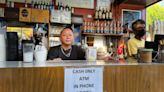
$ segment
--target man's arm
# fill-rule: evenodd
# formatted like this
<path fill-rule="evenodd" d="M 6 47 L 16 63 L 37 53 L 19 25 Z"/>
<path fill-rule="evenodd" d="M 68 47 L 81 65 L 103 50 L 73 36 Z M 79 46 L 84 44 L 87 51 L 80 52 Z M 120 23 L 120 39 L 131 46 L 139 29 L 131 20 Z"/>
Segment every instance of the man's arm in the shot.
<path fill-rule="evenodd" d="M 78 50 L 77 51 L 78 55 L 78 59 L 81 60 L 86 60 L 85 54 L 86 54 L 85 50 L 80 47 L 82 46 L 78 46 Z"/>
<path fill-rule="evenodd" d="M 59 55 L 57 48 L 51 47 L 48 52 L 47 58 L 48 60 L 52 60 L 56 58 L 60 58 L 59 57 L 58 53 Z"/>

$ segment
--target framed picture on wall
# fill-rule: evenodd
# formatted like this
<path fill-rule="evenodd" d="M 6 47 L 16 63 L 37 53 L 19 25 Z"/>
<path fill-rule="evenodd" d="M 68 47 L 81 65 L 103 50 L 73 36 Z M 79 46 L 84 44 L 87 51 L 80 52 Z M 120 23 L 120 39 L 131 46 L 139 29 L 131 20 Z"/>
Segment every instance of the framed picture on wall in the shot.
<path fill-rule="evenodd" d="M 126 9 L 122 9 L 122 21 L 123 25 L 125 25 L 129 27 L 127 28 L 131 28 L 131 25 L 135 20 L 140 19 L 141 19 L 141 11 L 139 10 L 132 10 Z"/>

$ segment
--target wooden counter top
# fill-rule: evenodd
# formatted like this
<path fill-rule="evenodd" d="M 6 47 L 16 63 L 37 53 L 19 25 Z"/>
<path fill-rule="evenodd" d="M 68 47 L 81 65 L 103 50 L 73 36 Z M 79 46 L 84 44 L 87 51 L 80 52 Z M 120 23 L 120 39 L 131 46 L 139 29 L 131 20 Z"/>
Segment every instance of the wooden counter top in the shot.
<path fill-rule="evenodd" d="M 23 67 L 23 64 L 21 63 L 22 66 L 16 67 L 18 68 L 12 66 L 13 67 L 1 67 L 0 70 L 0 92 L 64 92 L 64 68 L 67 67 L 73 68 L 74 67 L 78 68 L 87 67 L 95 67 L 104 66 L 103 79 L 103 83 L 104 87 L 103 88 L 104 92 L 163 92 L 164 88 L 164 64 L 113 64 L 93 63 L 81 65 L 78 64 L 80 63 L 75 63 L 71 65 L 66 63 L 61 65 L 58 63 L 47 64 L 47 66 L 43 64 L 39 66 L 33 64 L 33 66 L 29 64 L 29 66 Z M 58 66 L 54 65 L 58 64 Z M 75 66 L 78 65 L 80 66 Z"/>

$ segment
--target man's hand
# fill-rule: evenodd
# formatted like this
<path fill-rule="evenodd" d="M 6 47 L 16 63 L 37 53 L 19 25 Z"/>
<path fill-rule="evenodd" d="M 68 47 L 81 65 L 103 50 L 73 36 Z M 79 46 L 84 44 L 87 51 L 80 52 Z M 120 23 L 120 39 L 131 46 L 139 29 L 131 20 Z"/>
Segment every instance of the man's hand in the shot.
<path fill-rule="evenodd" d="M 56 58 L 52 60 L 48 60 L 47 62 L 61 62 L 63 60 L 60 58 Z"/>

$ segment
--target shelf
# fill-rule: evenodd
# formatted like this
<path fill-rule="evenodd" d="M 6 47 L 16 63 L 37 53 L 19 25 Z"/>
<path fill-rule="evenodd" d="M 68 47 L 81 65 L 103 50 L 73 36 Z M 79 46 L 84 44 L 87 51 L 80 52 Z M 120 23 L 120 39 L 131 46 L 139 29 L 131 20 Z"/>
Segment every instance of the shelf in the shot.
<path fill-rule="evenodd" d="M 91 36 L 123 36 L 123 34 L 113 34 L 105 33 L 107 34 L 103 33 L 82 33 L 82 35 Z"/>

